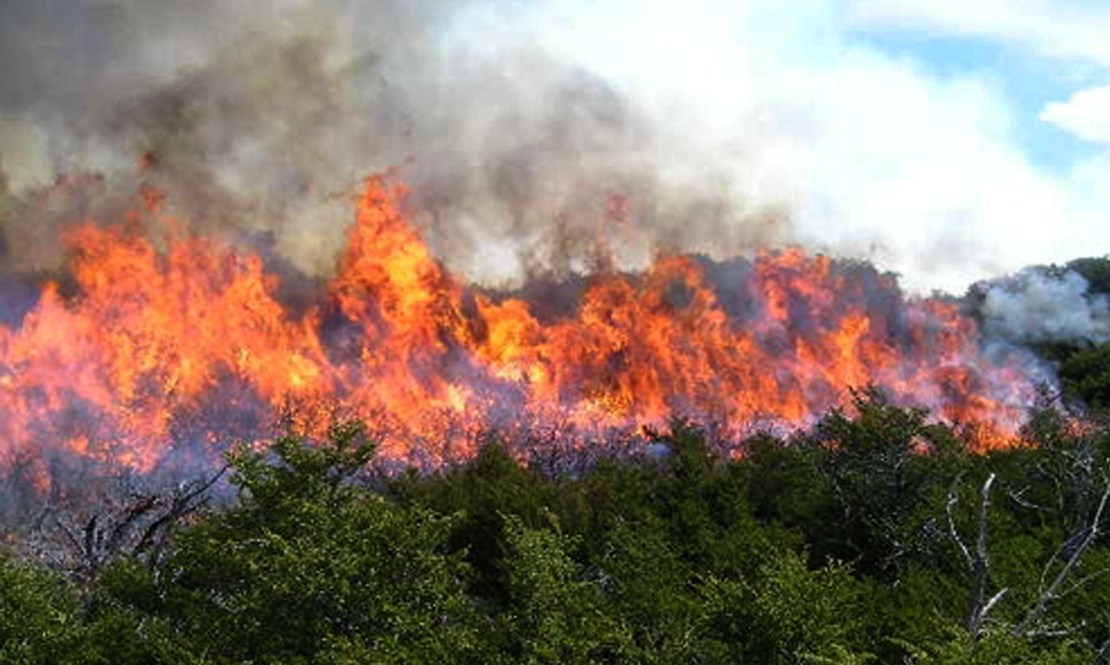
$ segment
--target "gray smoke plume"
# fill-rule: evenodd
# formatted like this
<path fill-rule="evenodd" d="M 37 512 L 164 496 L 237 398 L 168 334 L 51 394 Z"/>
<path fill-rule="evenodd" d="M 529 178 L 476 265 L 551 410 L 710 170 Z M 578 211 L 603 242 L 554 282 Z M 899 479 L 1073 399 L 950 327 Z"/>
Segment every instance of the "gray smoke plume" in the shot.
<path fill-rule="evenodd" d="M 0 180 L 0 208 L 6 273 L 56 270 L 63 255 L 56 238 L 62 226 L 89 217 L 112 222 L 131 206 L 140 183 L 165 191 L 169 212 L 206 232 L 264 241 L 305 274 L 327 274 L 350 219 L 350 198 L 360 177 L 395 166 L 413 189 L 412 209 L 437 255 L 451 267 L 484 281 L 507 281 L 537 270 L 566 271 L 580 266 L 602 239 L 627 263 L 641 262 L 660 246 L 731 253 L 786 240 L 789 230 L 775 212 L 746 210 L 739 198 L 734 166 L 685 149 L 681 132 L 633 105 L 609 83 L 524 44 L 489 47 L 496 35 L 459 33 L 456 19 L 480 0 L 278 0 L 261 4 L 211 0 L 6 0 L 0 11 Z"/>
<path fill-rule="evenodd" d="M 984 330 L 988 335 L 1023 344 L 1053 342 L 1100 344 L 1110 341 L 1110 301 L 1105 295 L 1088 293 L 1088 282 L 1078 273 L 1070 269 L 1058 274 L 1039 269 L 1028 269 L 1014 276 L 979 286 L 982 297 L 980 309 L 984 324 Z"/>

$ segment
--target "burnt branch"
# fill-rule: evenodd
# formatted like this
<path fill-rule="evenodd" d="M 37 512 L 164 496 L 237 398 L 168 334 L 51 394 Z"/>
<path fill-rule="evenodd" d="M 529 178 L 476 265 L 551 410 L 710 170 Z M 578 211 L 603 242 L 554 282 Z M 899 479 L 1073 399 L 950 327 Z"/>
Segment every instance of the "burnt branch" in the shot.
<path fill-rule="evenodd" d="M 178 487 L 171 495 L 164 513 L 149 523 L 133 549 L 133 553 L 150 553 L 148 564 L 152 566 L 159 561 L 168 541 L 172 526 L 179 523 L 187 516 L 194 513 L 207 503 L 209 491 L 227 471 L 229 467 L 225 466 L 208 478 L 198 482 Z"/>
<path fill-rule="evenodd" d="M 128 496 L 121 502 L 100 509 L 82 522 L 56 506 L 49 507 L 41 522 L 39 535 L 30 543 L 31 555 L 54 568 L 65 571 L 79 581 L 86 584 L 96 579 L 104 565 L 119 558 L 134 557 L 153 567 L 158 563 L 169 543 L 173 528 L 206 505 L 213 487 L 227 471 L 227 466 L 200 480 L 180 484 L 171 490 L 153 493 L 127 492 Z"/>

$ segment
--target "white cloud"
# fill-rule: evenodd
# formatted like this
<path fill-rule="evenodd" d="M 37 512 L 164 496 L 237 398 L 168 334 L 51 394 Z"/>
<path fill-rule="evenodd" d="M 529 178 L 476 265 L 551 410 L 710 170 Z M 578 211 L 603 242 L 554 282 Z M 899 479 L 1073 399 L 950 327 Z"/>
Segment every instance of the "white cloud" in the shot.
<path fill-rule="evenodd" d="M 990 80 L 973 77 L 937 78 L 909 60 L 893 58 L 851 42 L 849 31 L 862 14 L 843 14 L 837 0 L 785 3 L 754 0 L 744 4 L 692 0 L 631 5 L 623 3 L 560 5 L 559 21 L 541 21 L 540 40 L 607 76 L 657 108 L 660 125 L 710 159 L 731 159 L 738 182 L 751 201 L 782 205 L 793 213 L 798 239 L 834 254 L 870 257 L 883 266 L 903 273 L 910 288 L 961 290 L 971 281 L 1034 264 L 1103 252 L 1110 212 L 1092 181 L 1099 181 L 1095 164 L 1074 173 L 1053 174 L 1032 163 L 1021 149 L 1012 104 Z M 984 29 L 1003 11 L 1001 2 L 967 3 L 981 8 L 979 15 L 962 9 L 968 29 Z M 870 18 L 888 20 L 911 3 L 871 2 Z M 964 2 L 931 3 L 956 18 Z M 1015 18 L 1009 32 L 1033 31 Z M 1046 4 L 1025 0 L 1030 10 L 1045 10 Z"/>
<path fill-rule="evenodd" d="M 1065 102 L 1056 102 L 1048 104 L 1040 115 L 1040 119 L 1056 126 L 1086 141 L 1097 143 L 1110 143 L 1110 86 L 1102 86 L 1078 91 Z"/>

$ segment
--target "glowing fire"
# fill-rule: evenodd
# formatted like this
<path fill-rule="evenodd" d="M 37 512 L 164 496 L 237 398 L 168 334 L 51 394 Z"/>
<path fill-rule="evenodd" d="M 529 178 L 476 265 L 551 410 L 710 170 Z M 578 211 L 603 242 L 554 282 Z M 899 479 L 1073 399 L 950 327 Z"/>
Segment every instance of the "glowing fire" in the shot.
<path fill-rule="evenodd" d="M 276 297 L 278 283 L 259 259 L 211 239 L 187 235 L 163 220 L 164 248 L 157 248 L 138 217 L 116 227 L 86 223 L 68 233 L 70 285 L 48 284 L 17 327 L 0 327 L 0 450 L 10 459 L 57 450 L 151 468 L 175 441 L 258 435 L 278 415 L 293 407 L 308 427 L 319 426 L 311 414 L 339 409 L 366 419 L 382 438 L 386 457 L 429 464 L 470 454 L 481 431 L 525 429 L 539 425 L 588 436 L 645 425 L 663 427 L 671 415 L 685 415 L 735 437 L 757 426 L 803 426 L 844 399 L 849 388 L 875 383 L 900 402 L 924 405 L 951 421 L 979 423 L 980 445 L 1000 445 L 1013 432 L 1033 392 L 1022 367 L 989 360 L 980 349 L 975 324 L 950 304 L 933 300 L 904 301 L 890 278 L 794 250 L 765 254 L 711 278 L 707 261 L 680 255 L 659 256 L 642 275 L 605 270 L 589 277 L 573 305 L 557 316 L 541 316 L 536 302 L 498 298 L 464 287 L 441 267 L 399 209 L 404 189 L 377 177 L 366 182 L 338 269 L 314 306 L 293 311 Z M 155 212 L 161 199 L 146 191 L 145 204 Z"/>

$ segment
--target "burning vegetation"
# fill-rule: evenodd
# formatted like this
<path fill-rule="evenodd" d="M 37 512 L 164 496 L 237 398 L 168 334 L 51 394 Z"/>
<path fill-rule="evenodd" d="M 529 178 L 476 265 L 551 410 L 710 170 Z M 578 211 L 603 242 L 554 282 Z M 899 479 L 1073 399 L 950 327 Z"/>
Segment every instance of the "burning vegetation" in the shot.
<path fill-rule="evenodd" d="M 1105 535 L 1110 476 L 1110 259 L 1087 259 L 977 284 L 963 297 L 909 295 L 875 264 L 821 254 L 787 211 L 793 182 L 760 187 L 761 132 L 777 129 L 751 117 L 736 141 L 692 135 L 685 116 L 514 37 L 487 53 L 468 22 L 507 5 L 459 0 L 287 0 L 258 8 L 219 0 L 108 2 L 9 0 L 0 29 L 0 184 L 0 662 L 58 664 L 435 663 L 1110 663 L 1110 546 Z M 879 240 L 830 233 L 832 253 L 944 272 L 978 251 L 943 233 L 900 257 Z"/>
<path fill-rule="evenodd" d="M 118 222 L 87 221 L 64 232 L 68 256 L 62 277 L 45 281 L 20 316 L 0 329 L 0 439 L 7 464 L 75 455 L 149 471 L 183 453 L 216 462 L 229 438 L 265 439 L 291 418 L 298 431 L 320 435 L 337 413 L 363 420 L 380 441 L 382 460 L 426 469 L 469 458 L 492 431 L 522 442 L 523 457 L 609 445 L 642 446 L 641 428 L 664 429 L 675 416 L 700 423 L 725 449 L 758 430 L 785 432 L 812 425 L 826 410 L 844 403 L 852 389 L 875 385 L 897 404 L 927 407 L 939 419 L 962 427 L 979 450 L 1014 444 L 1041 369 L 1026 350 L 985 341 L 976 323 L 953 299 L 903 297 L 893 276 L 858 262 L 837 261 L 792 248 L 724 262 L 689 254 L 660 253 L 640 272 L 617 271 L 599 239 L 594 271 L 574 277 L 537 280 L 510 294 L 467 286 L 439 264 L 405 213 L 406 188 L 389 177 L 366 179 L 333 276 L 313 283 L 240 244 L 189 231 L 162 210 L 162 196 L 144 187 L 141 206 Z M 293 299 L 282 281 L 299 279 L 300 294 Z"/>

